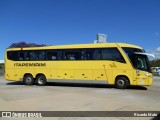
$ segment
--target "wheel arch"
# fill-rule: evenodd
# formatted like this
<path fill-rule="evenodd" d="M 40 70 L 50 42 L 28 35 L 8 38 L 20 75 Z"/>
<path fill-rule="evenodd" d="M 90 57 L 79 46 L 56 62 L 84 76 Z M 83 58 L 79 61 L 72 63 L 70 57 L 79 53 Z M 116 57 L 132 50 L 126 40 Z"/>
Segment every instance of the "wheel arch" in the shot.
<path fill-rule="evenodd" d="M 23 76 L 23 78 L 28 75 L 31 75 L 32 77 L 34 76 L 30 73 L 25 73 Z"/>
<path fill-rule="evenodd" d="M 125 75 L 120 75 L 116 76 L 114 84 L 116 84 L 116 80 L 120 77 L 124 77 L 128 80 L 129 86 L 130 84 L 130 79 Z"/>
<path fill-rule="evenodd" d="M 42 75 L 46 77 L 45 74 L 41 73 L 37 73 L 35 77 L 36 78 L 40 75 Z"/>

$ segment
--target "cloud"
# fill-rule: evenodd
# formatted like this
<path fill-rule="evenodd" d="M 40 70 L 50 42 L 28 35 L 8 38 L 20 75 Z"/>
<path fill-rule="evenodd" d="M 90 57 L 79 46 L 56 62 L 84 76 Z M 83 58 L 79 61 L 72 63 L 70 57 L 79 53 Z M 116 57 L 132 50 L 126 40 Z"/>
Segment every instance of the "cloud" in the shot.
<path fill-rule="evenodd" d="M 155 50 L 147 50 L 146 52 L 150 53 L 151 54 L 155 55 L 156 59 L 159 58 L 160 60 L 160 47 L 159 47 Z"/>
<path fill-rule="evenodd" d="M 157 51 L 160 51 L 160 47 L 159 48 L 158 46 Z"/>

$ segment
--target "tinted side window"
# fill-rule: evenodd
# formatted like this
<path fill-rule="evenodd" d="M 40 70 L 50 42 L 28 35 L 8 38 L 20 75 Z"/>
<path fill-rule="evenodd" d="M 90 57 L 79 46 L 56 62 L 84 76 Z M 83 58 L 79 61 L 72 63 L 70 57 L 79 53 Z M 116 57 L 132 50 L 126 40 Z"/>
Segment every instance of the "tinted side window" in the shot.
<path fill-rule="evenodd" d="M 125 62 L 125 61 L 121 54 L 117 48 L 105 48 L 107 49 L 102 49 L 102 60 L 111 60 L 121 62 Z"/>
<path fill-rule="evenodd" d="M 120 62 L 125 62 L 124 58 L 123 57 L 119 51 L 118 49 L 113 49 L 114 56 L 114 60 Z"/>
<path fill-rule="evenodd" d="M 93 54 L 94 50 L 90 49 L 86 49 L 82 50 L 82 59 L 85 60 L 93 60 Z"/>
<path fill-rule="evenodd" d="M 64 50 L 63 53 L 63 59 L 66 60 L 81 60 L 82 58 L 82 54 L 81 50 Z"/>
<path fill-rule="evenodd" d="M 7 56 L 9 60 L 20 61 L 26 61 L 31 60 L 29 61 L 34 60 L 45 60 L 46 58 L 45 51 L 8 51 L 7 54 Z"/>
<path fill-rule="evenodd" d="M 79 49 L 61 50 L 30 50 L 32 51 L 27 50 L 21 51 L 8 51 L 7 54 L 8 59 L 16 61 L 26 61 L 31 60 L 29 61 L 36 60 L 109 60 L 121 62 L 125 62 L 125 61 L 121 54 L 118 50 L 117 48 L 113 48 L 91 49 L 93 48 L 89 49 L 90 48 L 86 49 Z"/>
<path fill-rule="evenodd" d="M 46 58 L 46 52 L 44 51 L 39 51 L 37 52 L 38 56 L 37 54 L 38 60 L 45 60 Z"/>
<path fill-rule="evenodd" d="M 48 50 L 46 54 L 47 61 L 48 60 L 62 60 L 62 51 L 58 51 L 54 50 L 56 51 Z"/>
<path fill-rule="evenodd" d="M 113 49 L 102 49 L 102 60 L 114 60 L 114 56 Z"/>
<path fill-rule="evenodd" d="M 102 49 L 97 49 L 95 50 L 94 51 L 94 60 L 102 60 Z"/>
<path fill-rule="evenodd" d="M 29 60 L 29 51 L 18 51 L 18 57 L 19 55 L 18 60 L 22 61 L 25 60 Z"/>
<path fill-rule="evenodd" d="M 58 53 L 54 51 L 47 51 L 47 60 L 57 60 Z"/>
<path fill-rule="evenodd" d="M 18 60 L 18 52 L 16 51 L 8 51 L 7 54 L 7 58 L 10 60 L 15 60 L 13 61 Z"/>
<path fill-rule="evenodd" d="M 36 50 L 38 51 L 31 51 L 30 50 L 29 55 L 26 56 L 28 56 L 26 60 L 42 60 L 46 60 L 46 52 L 44 51 L 40 51 Z M 29 59 L 28 58 L 29 56 Z"/>
<path fill-rule="evenodd" d="M 36 51 L 31 51 L 30 54 L 30 60 L 38 60 L 38 55 Z"/>

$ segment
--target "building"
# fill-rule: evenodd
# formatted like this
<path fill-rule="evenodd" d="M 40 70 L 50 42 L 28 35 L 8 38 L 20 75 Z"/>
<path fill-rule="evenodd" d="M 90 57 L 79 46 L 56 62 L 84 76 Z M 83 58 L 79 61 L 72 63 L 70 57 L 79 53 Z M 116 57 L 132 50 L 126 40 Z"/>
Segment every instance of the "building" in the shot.
<path fill-rule="evenodd" d="M 96 40 L 94 40 L 94 44 L 103 43 L 107 43 L 107 35 L 106 34 L 102 34 L 98 33 L 96 37 Z"/>

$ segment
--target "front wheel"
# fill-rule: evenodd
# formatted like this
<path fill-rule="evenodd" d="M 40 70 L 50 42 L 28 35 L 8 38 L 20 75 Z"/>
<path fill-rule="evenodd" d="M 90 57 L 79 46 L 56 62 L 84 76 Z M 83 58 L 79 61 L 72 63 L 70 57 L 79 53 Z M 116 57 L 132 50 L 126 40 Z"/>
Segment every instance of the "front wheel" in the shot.
<path fill-rule="evenodd" d="M 123 77 L 119 77 L 116 79 L 116 83 L 115 84 L 118 89 L 124 89 L 128 87 L 129 86 L 129 82 L 127 78 Z"/>
<path fill-rule="evenodd" d="M 37 75 L 36 81 L 37 85 L 42 86 L 44 86 L 45 85 L 47 81 L 45 76 L 43 75 L 39 75 L 38 77 Z"/>

